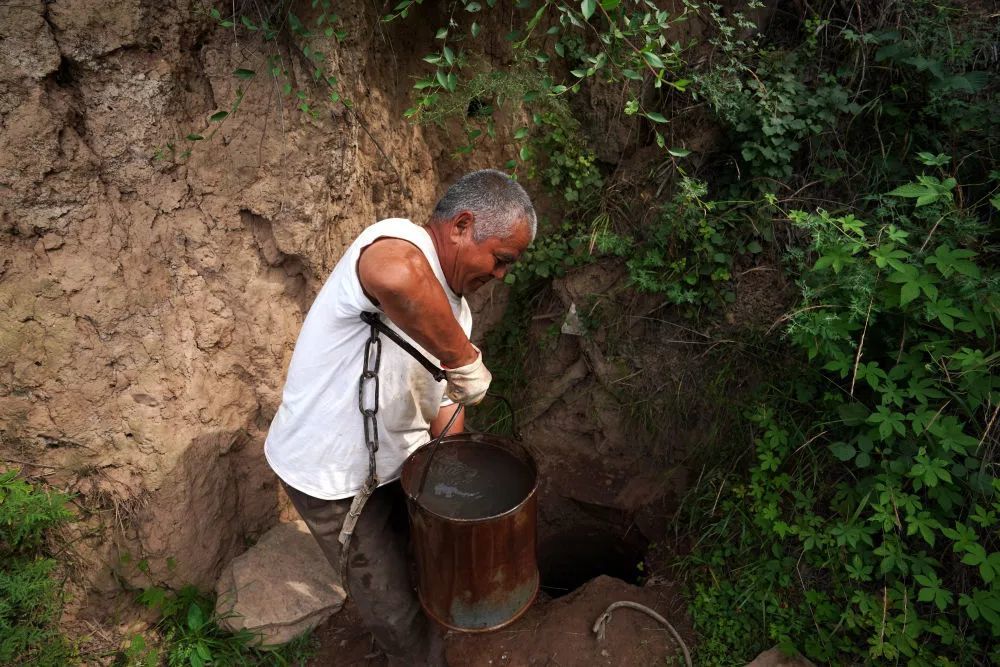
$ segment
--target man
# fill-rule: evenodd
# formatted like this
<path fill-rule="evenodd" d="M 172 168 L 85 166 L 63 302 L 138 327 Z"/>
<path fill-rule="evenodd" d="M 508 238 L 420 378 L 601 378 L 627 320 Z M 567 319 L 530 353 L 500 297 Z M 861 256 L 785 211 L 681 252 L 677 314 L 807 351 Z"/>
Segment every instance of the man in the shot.
<path fill-rule="evenodd" d="M 473 405 L 484 397 L 492 379 L 477 348 L 470 341 L 471 313 L 464 297 L 493 279 L 501 279 L 535 237 L 536 217 L 531 201 L 521 186 L 499 171 L 483 170 L 466 175 L 448 190 L 423 228 L 405 219 L 385 219 L 364 230 L 341 258 L 308 313 L 295 348 L 279 408 L 265 443 L 265 456 L 332 565 L 340 567 L 340 531 L 355 498 L 367 498 L 348 544 L 345 585 L 364 623 L 390 658 L 408 665 L 444 663 L 440 635 L 423 614 L 409 578 L 406 504 L 397 478 L 407 455 L 443 430 L 461 404 Z M 413 357 L 383 335 L 380 344 L 370 343 L 373 329 L 361 319 L 362 312 L 379 313 L 384 322 L 445 371 L 446 381 L 439 382 Z M 361 374 L 378 367 L 377 391 Z M 378 410 L 366 418 L 359 407 L 359 400 Z M 449 433 L 464 429 L 464 415 L 457 416 Z M 379 449 L 370 459 L 375 430 Z M 364 427 L 374 416 L 377 426 Z"/>

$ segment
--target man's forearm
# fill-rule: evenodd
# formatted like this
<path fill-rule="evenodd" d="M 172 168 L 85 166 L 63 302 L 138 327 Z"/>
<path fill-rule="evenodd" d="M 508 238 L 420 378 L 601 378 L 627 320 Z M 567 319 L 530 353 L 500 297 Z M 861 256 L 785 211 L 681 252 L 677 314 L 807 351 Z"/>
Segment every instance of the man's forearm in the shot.
<path fill-rule="evenodd" d="M 441 298 L 426 295 L 418 302 L 408 295 L 386 291 L 378 297 L 383 311 L 396 325 L 427 351 L 439 359 L 442 365 L 448 368 L 455 368 L 474 362 L 477 354 L 467 336 L 456 320 L 450 306 L 440 286 L 435 284 Z"/>

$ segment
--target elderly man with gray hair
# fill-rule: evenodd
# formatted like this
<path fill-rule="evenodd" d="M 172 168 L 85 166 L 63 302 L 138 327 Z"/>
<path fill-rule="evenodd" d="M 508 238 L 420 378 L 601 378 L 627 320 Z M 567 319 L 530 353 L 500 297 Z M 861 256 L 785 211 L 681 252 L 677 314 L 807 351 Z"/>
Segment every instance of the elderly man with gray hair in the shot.
<path fill-rule="evenodd" d="M 492 381 L 479 350 L 469 341 L 472 319 L 466 296 L 493 279 L 501 279 L 535 237 L 536 217 L 530 198 L 520 185 L 497 170 L 480 170 L 466 175 L 448 189 L 424 227 L 400 218 L 382 220 L 364 230 L 340 259 L 309 311 L 296 344 L 279 407 L 266 440 L 265 455 L 293 503 L 332 564 L 344 572 L 346 588 L 355 601 L 362 620 L 392 661 L 408 665 L 444 665 L 440 631 L 424 617 L 409 577 L 407 522 L 404 498 L 397 478 L 407 455 L 452 424 L 449 434 L 465 428 L 459 406 L 479 403 Z M 401 345 L 381 342 L 377 331 L 387 329 L 446 372 L 439 382 Z"/>

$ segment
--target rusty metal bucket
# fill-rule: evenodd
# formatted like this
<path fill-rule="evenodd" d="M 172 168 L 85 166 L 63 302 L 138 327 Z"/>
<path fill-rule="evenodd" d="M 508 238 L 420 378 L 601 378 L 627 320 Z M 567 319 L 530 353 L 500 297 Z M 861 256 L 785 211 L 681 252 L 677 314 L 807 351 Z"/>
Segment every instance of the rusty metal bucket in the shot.
<path fill-rule="evenodd" d="M 478 433 L 465 433 L 443 437 L 435 451 L 427 445 L 413 452 L 403 465 L 400 480 L 407 499 L 418 577 L 418 594 L 423 608 L 430 617 L 447 628 L 465 632 L 483 632 L 498 629 L 516 620 L 534 601 L 540 584 L 536 558 L 537 467 L 526 448 L 508 438 Z M 485 498 L 475 498 L 472 489 L 490 489 Z M 432 460 L 427 478 L 423 479 L 428 458 Z"/>

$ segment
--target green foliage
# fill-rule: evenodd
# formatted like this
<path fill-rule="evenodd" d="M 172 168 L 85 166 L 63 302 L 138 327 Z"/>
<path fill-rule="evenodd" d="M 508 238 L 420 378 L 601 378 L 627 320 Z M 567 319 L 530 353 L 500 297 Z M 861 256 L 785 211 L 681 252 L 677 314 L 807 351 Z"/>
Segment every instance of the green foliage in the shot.
<path fill-rule="evenodd" d="M 736 300 L 731 288 L 732 268 L 735 256 L 760 253 L 764 247 L 750 236 L 732 203 L 705 199 L 708 191 L 706 182 L 683 176 L 672 200 L 662 206 L 655 221 L 626 238 L 608 232 L 597 235 L 596 246 L 600 251 L 625 257 L 632 284 L 640 291 L 664 295 L 671 304 L 697 307 L 706 306 L 712 307 Z"/>
<path fill-rule="evenodd" d="M 711 522 L 711 547 L 700 550 L 689 564 L 715 573 L 717 584 L 698 583 L 693 613 L 709 637 L 704 652 L 725 654 L 740 642 L 767 643 L 762 637 L 801 649 L 812 659 L 840 664 L 863 650 L 866 659 L 908 659 L 910 664 L 962 664 L 986 659 L 1000 631 L 1000 592 L 996 573 L 1000 562 L 1000 486 L 983 433 L 1000 397 L 994 322 L 1000 312 L 996 278 L 978 260 L 979 237 L 964 232 L 973 223 L 949 201 L 905 212 L 887 200 L 877 224 L 846 216 L 792 212 L 792 220 L 808 234 L 816 261 L 801 265 L 802 305 L 787 328 L 790 341 L 810 360 L 809 371 L 776 384 L 774 397 L 753 412 L 756 458 L 744 480 L 723 495 Z"/>
<path fill-rule="evenodd" d="M 624 113 L 643 116 L 654 125 L 668 122 L 663 113 L 655 108 L 655 100 L 642 94 L 643 88 L 685 90 L 690 81 L 679 77 L 685 46 L 667 37 L 700 6 L 689 1 L 676 15 L 649 2 L 571 2 L 521 0 L 515 7 L 524 22 L 506 35 L 517 61 L 503 73 L 490 73 L 497 81 L 510 76 L 532 84 L 507 91 L 489 100 L 490 114 L 506 102 L 525 106 L 533 112 L 533 125 L 540 126 L 539 113 L 566 96 L 579 93 L 588 79 L 620 85 L 627 100 Z M 437 49 L 422 59 L 435 69 L 415 82 L 416 102 L 404 115 L 418 120 L 441 120 L 443 107 L 454 109 L 454 97 L 469 99 L 468 90 L 478 90 L 479 99 L 490 91 L 478 73 L 469 84 L 463 83 L 462 74 L 475 61 L 475 44 L 481 33 L 483 15 L 496 9 L 509 10 L 492 0 L 485 3 L 461 0 L 452 9 L 462 8 L 465 16 L 453 11 L 447 23 L 436 32 Z M 382 20 L 388 22 L 407 17 L 423 0 L 403 0 Z M 522 161 L 530 160 L 531 150 L 523 147 L 519 153 Z M 663 137 L 656 131 L 657 141 L 663 147 Z"/>
<path fill-rule="evenodd" d="M 747 165 L 747 172 L 758 178 L 764 176 L 779 180 L 792 177 L 796 157 L 803 143 L 813 137 L 833 128 L 839 114 L 859 111 L 857 104 L 850 101 L 848 92 L 832 74 L 810 72 L 807 54 L 765 54 L 752 77 L 747 77 L 745 68 L 717 68 L 696 80 L 700 94 L 706 98 L 722 119 L 729 123 L 739 138 L 740 154 Z"/>
<path fill-rule="evenodd" d="M 794 48 L 769 48 L 695 77 L 699 91 L 729 125 L 740 168 L 726 187 L 739 199 L 763 191 L 764 198 L 741 208 L 753 224 L 788 201 L 771 194 L 810 188 L 838 211 L 789 208 L 785 268 L 802 295 L 787 321 L 786 340 L 798 363 L 785 363 L 746 415 L 753 429 L 752 461 L 746 469 L 717 468 L 713 479 L 688 500 L 697 508 L 687 520 L 699 543 L 685 560 L 693 587 L 692 615 L 702 639 L 698 656 L 707 664 L 738 664 L 776 643 L 825 665 L 894 661 L 912 665 L 997 663 L 1000 607 L 996 565 L 1000 565 L 1000 487 L 996 467 L 995 407 L 1000 400 L 995 327 L 1000 310 L 995 241 L 998 228 L 988 201 L 996 197 L 997 126 L 984 113 L 997 99 L 973 68 L 983 33 L 963 22 L 962 14 L 917 3 L 895 18 L 897 29 L 862 34 L 849 27 L 835 34 L 823 20 L 806 24 L 810 35 Z M 722 238 L 730 246 L 746 233 L 747 223 L 735 219 Z M 892 63 L 891 67 L 863 68 L 871 62 Z"/>
<path fill-rule="evenodd" d="M 62 587 L 52 576 L 57 563 L 48 555 L 47 544 L 51 532 L 74 516 L 66 507 L 67 496 L 40 487 L 18 478 L 18 470 L 0 471 L 0 663 L 7 665 L 26 664 L 55 667 L 75 662 L 75 649 L 59 632 L 57 624 L 62 607 Z"/>
<path fill-rule="evenodd" d="M 202 667 L 206 665 L 272 665 L 280 667 L 304 664 L 310 653 L 308 635 L 298 638 L 289 644 L 277 647 L 262 647 L 258 637 L 247 630 L 231 633 L 219 627 L 219 619 L 214 613 L 215 599 L 189 585 L 176 592 L 157 586 L 142 590 L 138 597 L 140 603 L 160 613 L 155 627 L 163 640 L 156 646 L 152 646 L 143 635 L 134 635 L 119 662 L 128 667 L 143 667 L 164 664 L 174 667 Z"/>
<path fill-rule="evenodd" d="M 544 160 L 528 171 L 529 178 L 537 174 L 546 190 L 561 199 L 568 206 L 567 213 L 581 212 L 594 206 L 600 194 L 603 178 L 596 164 L 596 158 L 593 151 L 583 146 L 575 121 L 567 121 L 564 117 L 550 113 L 533 115 L 533 121 L 538 129 L 539 136 L 532 141 L 529 154 L 521 151 L 521 159 L 530 160 L 536 155 L 544 156 Z"/>

